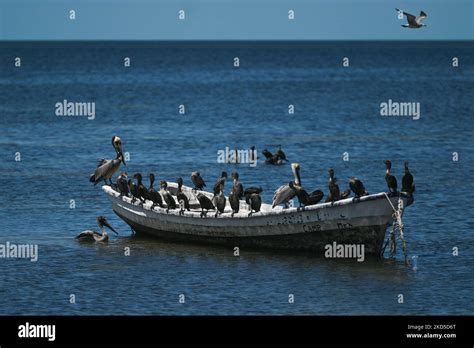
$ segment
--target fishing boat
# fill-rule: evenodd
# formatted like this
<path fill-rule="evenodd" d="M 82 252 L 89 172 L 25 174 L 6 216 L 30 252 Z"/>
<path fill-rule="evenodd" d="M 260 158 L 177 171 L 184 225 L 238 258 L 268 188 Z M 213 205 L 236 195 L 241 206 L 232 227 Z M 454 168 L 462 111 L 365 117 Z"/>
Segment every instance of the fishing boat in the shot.
<path fill-rule="evenodd" d="M 331 203 L 322 203 L 310 206 L 285 208 L 263 203 L 260 211 L 249 216 L 250 209 L 244 200 L 240 201 L 240 210 L 232 218 L 228 199 L 224 213 L 217 216 L 211 211 L 203 218 L 196 194 L 200 192 L 212 199 L 213 194 L 205 191 L 197 191 L 183 185 L 182 190 L 190 199 L 190 210 L 180 213 L 180 209 L 169 210 L 156 206 L 152 209 L 152 201 L 147 201 L 141 205 L 138 200 L 132 203 L 131 197 L 122 196 L 110 186 L 104 184 L 103 189 L 112 203 L 112 210 L 138 234 L 146 234 L 170 241 L 200 243 L 219 244 L 242 248 L 268 248 L 324 252 L 325 246 L 332 243 L 343 244 L 363 244 L 367 254 L 380 254 L 388 226 L 391 225 L 398 207 L 407 205 L 408 196 L 404 193 L 390 195 L 383 193 L 372 194 L 358 198 L 349 198 Z M 168 190 L 176 200 L 177 184 L 168 181 Z"/>

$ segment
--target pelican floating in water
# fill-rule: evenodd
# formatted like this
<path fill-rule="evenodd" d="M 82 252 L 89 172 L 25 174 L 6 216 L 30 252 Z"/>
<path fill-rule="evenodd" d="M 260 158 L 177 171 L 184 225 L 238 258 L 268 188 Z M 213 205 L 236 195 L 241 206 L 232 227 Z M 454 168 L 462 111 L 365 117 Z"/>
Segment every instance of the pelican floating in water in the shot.
<path fill-rule="evenodd" d="M 408 24 L 403 24 L 402 27 L 415 29 L 420 28 L 426 26 L 426 24 L 421 23 L 426 17 L 427 19 L 427 15 L 425 12 L 421 11 L 419 16 L 415 16 L 413 15 L 396 8 L 396 10 L 406 16 Z"/>
<path fill-rule="evenodd" d="M 296 192 L 294 188 L 290 187 L 289 183 L 284 185 L 283 185 L 276 190 L 273 199 L 272 208 L 280 204 L 284 203 L 286 208 L 289 201 L 296 196 Z M 299 171 L 300 165 L 297 163 L 292 163 L 291 166 L 292 172 L 294 176 L 293 184 L 300 185 L 301 181 L 300 182 Z"/>
<path fill-rule="evenodd" d="M 206 185 L 199 172 L 196 171 L 191 173 L 191 179 L 195 187 L 193 188 L 196 190 L 203 190 L 204 187 L 206 187 Z"/>
<path fill-rule="evenodd" d="M 110 160 L 104 159 L 100 160 L 94 173 L 90 177 L 90 182 L 94 182 L 94 185 L 103 180 L 107 185 L 107 178 L 111 186 L 113 185 L 111 179 L 113 175 L 119 168 L 121 162 L 126 166 L 122 150 L 122 143 L 120 137 L 114 136 L 112 139 L 112 144 L 116 152 L 116 159 Z"/>
<path fill-rule="evenodd" d="M 390 193 L 395 194 L 397 191 L 397 180 L 395 176 L 391 174 L 391 161 L 389 160 L 385 160 L 384 162 L 386 166 L 386 170 L 385 179 L 388 187 L 390 191 Z"/>
<path fill-rule="evenodd" d="M 105 229 L 106 226 L 112 231 L 118 235 L 118 234 L 110 225 L 107 220 L 104 216 L 100 216 L 96 218 L 96 220 L 98 225 L 102 233 L 92 230 L 86 230 L 82 232 L 74 238 L 80 241 L 95 242 L 108 242 L 109 237 Z"/>

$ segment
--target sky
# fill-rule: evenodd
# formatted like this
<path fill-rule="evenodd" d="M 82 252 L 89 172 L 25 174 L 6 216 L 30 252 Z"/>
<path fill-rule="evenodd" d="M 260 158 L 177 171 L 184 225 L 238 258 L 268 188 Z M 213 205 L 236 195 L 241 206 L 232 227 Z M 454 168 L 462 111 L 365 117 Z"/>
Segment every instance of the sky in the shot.
<path fill-rule="evenodd" d="M 474 40 L 474 0 L 0 0 L 0 40 L 229 40 Z M 407 21 L 398 19 L 396 7 L 416 15 L 422 10 L 429 15 L 425 22 L 428 26 L 420 29 L 405 29 L 400 26 Z M 288 10 L 295 10 L 295 17 L 293 21 L 288 20 Z M 69 20 L 69 10 L 76 10 L 76 20 Z M 179 10 L 185 10 L 186 20 L 178 20 Z"/>

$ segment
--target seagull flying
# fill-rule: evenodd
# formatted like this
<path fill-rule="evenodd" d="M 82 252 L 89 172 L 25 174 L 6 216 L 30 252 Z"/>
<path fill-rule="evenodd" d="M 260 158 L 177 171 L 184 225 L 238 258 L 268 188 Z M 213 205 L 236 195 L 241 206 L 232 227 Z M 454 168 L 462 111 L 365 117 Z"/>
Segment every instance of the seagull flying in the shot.
<path fill-rule="evenodd" d="M 426 12 L 421 11 L 419 16 L 415 17 L 414 15 L 408 13 L 396 8 L 396 10 L 406 16 L 408 24 L 403 24 L 402 27 L 409 28 L 420 28 L 427 25 L 421 23 L 427 16 Z"/>

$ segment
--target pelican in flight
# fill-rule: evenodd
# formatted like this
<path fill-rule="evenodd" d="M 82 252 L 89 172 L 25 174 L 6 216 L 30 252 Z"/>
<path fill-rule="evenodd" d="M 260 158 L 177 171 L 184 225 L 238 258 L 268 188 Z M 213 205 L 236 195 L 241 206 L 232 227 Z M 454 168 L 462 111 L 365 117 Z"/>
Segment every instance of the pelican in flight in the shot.
<path fill-rule="evenodd" d="M 426 24 L 421 23 L 426 17 L 427 19 L 427 15 L 425 12 L 421 11 L 419 16 L 415 16 L 413 15 L 396 8 L 396 10 L 406 16 L 408 24 L 403 24 L 402 27 L 415 29 L 420 28 L 424 26 L 426 26 Z"/>
<path fill-rule="evenodd" d="M 107 178 L 111 186 L 113 185 L 111 179 L 113 175 L 119 168 L 121 162 L 126 166 L 122 150 L 122 143 L 120 137 L 114 136 L 112 139 L 112 144 L 116 152 L 116 158 L 112 160 L 110 159 L 104 159 L 100 160 L 94 173 L 90 177 L 90 182 L 93 182 L 95 185 L 104 179 L 105 184 L 107 184 Z"/>
<path fill-rule="evenodd" d="M 85 230 L 75 237 L 78 241 L 91 242 L 108 242 L 109 237 L 105 229 L 106 226 L 112 231 L 118 235 L 118 234 L 110 225 L 107 220 L 104 216 L 100 216 L 96 218 L 96 220 L 98 225 L 102 233 L 92 230 Z"/>

